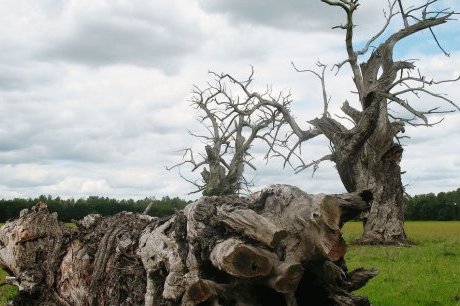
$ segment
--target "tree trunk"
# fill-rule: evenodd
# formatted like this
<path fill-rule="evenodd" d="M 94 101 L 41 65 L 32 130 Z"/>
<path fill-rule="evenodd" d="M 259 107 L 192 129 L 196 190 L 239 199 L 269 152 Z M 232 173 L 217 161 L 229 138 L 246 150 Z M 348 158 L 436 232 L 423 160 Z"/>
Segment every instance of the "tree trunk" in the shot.
<path fill-rule="evenodd" d="M 362 237 L 355 242 L 362 244 L 375 244 L 404 245 L 408 243 L 404 228 L 403 193 L 403 188 L 401 180 L 401 172 L 399 164 L 399 159 L 394 161 L 393 157 L 386 156 L 377 166 L 379 167 L 372 169 L 363 169 L 359 174 L 357 187 L 361 188 L 365 186 L 373 191 L 374 200 L 370 210 L 363 219 L 363 223 L 364 227 Z M 393 148 L 397 148 L 396 144 Z M 393 151 L 398 149 L 391 149 Z"/>
<path fill-rule="evenodd" d="M 370 211 L 367 216 L 363 219 L 364 225 L 363 236 L 356 242 L 364 244 L 377 244 L 404 245 L 408 243 L 407 237 L 404 230 L 403 189 L 401 174 L 400 163 L 403 151 L 402 147 L 394 142 L 394 137 L 399 131 L 399 126 L 391 123 L 388 118 L 387 102 L 385 99 L 382 104 L 377 126 L 372 135 L 365 144 L 363 153 L 364 159 L 357 166 L 357 190 L 363 188 L 371 190 L 374 196 L 374 200 Z"/>
<path fill-rule="evenodd" d="M 75 230 L 57 221 L 57 215 L 48 213 L 46 205 L 40 203 L 31 210 L 22 212 L 19 219 L 9 222 L 0 229 L 0 265 L 6 268 L 14 277 L 8 280 L 20 288 L 15 305 L 289 305 L 370 305 L 366 297 L 354 295 L 350 292 L 364 286 L 378 271 L 359 269 L 348 272 L 343 257 L 347 249 L 340 230 L 344 222 L 369 209 L 372 195 L 369 191 L 339 195 L 309 195 L 294 187 L 283 185 L 274 185 L 248 197 L 227 196 L 217 197 L 203 197 L 172 216 L 162 219 L 129 213 L 124 213 L 104 218 L 97 215 L 91 215 L 78 222 Z"/>
<path fill-rule="evenodd" d="M 401 178 L 401 170 L 399 164 L 401 160 L 403 149 L 399 144 L 394 143 L 393 139 L 397 132 L 396 127 L 389 122 L 386 107 L 386 101 L 382 101 L 377 126 L 360 151 L 355 153 L 351 158 L 349 154 L 343 154 L 343 158 L 337 161 L 337 169 L 344 185 L 348 192 L 367 189 L 372 191 L 374 198 L 370 211 L 362 216 L 364 227 L 363 234 L 356 242 L 362 244 L 373 244 L 406 245 L 408 241 L 404 230 L 403 189 Z"/>
<path fill-rule="evenodd" d="M 220 153 L 220 145 L 218 145 L 214 148 L 208 145 L 205 147 L 207 154 L 207 159 L 209 167 L 209 172 L 205 167 L 201 173 L 204 183 L 203 196 L 219 196 L 236 194 L 240 189 L 240 182 L 242 178 L 244 169 L 244 152 L 236 152 L 231 164 L 227 170 L 222 164 Z"/>

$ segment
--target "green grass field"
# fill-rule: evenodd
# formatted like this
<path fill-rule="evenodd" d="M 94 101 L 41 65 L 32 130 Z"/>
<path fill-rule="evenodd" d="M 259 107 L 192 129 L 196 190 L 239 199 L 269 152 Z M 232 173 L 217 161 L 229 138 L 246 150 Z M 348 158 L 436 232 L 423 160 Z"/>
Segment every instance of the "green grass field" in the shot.
<path fill-rule="evenodd" d="M 425 305 L 460 305 L 460 222 L 425 222 L 406 222 L 406 231 L 415 245 L 410 247 L 349 246 L 346 258 L 350 269 L 361 267 L 376 267 L 381 272 L 363 288 L 358 293 L 367 295 L 374 305 L 408 306 Z M 347 223 L 344 228 L 345 239 L 349 242 L 356 238 L 360 235 L 362 228 L 360 223 Z M 0 286 L 0 305 L 4 305 L 16 292 L 15 288 L 10 286 Z M 6 273 L 0 269 L 0 283 L 4 281 Z"/>
<path fill-rule="evenodd" d="M 427 222 L 407 222 L 405 227 L 408 235 L 415 245 L 408 247 L 349 246 L 346 257 L 349 268 L 353 269 L 359 267 L 376 267 L 380 272 L 378 276 L 373 279 L 363 288 L 357 292 L 367 295 L 374 305 L 400 305 L 404 306 L 421 305 L 460 305 L 460 222 Z M 347 223 L 344 229 L 345 240 L 351 241 L 360 235 L 362 228 L 361 223 Z"/>

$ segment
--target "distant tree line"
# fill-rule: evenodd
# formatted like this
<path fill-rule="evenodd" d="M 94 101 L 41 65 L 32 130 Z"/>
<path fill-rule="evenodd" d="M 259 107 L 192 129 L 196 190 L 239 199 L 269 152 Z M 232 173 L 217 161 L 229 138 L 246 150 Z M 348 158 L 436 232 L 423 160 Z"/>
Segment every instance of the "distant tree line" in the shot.
<path fill-rule="evenodd" d="M 59 197 L 45 196 L 43 195 L 37 198 L 33 198 L 25 199 L 17 198 L 10 200 L 0 199 L 0 223 L 4 223 L 7 220 L 17 218 L 21 210 L 31 207 L 39 202 L 46 203 L 50 212 L 57 212 L 60 221 L 67 222 L 81 219 L 89 214 L 112 215 L 123 211 L 127 211 L 137 213 L 143 213 L 147 206 L 151 203 L 153 203 L 147 214 L 154 216 L 161 217 L 173 214 L 177 210 L 183 209 L 187 203 L 186 201 L 177 197 L 171 198 L 167 196 L 160 200 L 153 198 L 146 198 L 139 200 L 119 200 L 106 197 L 91 196 L 85 199 L 62 199 Z"/>
<path fill-rule="evenodd" d="M 47 204 L 48 208 L 51 212 L 57 212 L 60 220 L 64 222 L 70 222 L 73 220 L 78 220 L 89 214 L 112 215 L 123 211 L 127 211 L 137 213 L 143 213 L 147 206 L 152 203 L 148 215 L 161 217 L 173 214 L 177 210 L 183 209 L 188 202 L 177 197 L 171 198 L 167 196 L 161 199 L 149 198 L 138 200 L 127 199 L 119 200 L 106 197 L 91 196 L 85 199 L 62 199 L 59 197 L 45 196 L 43 195 L 37 198 L 29 198 L 27 199 L 17 198 L 10 200 L 0 199 L 0 223 L 4 223 L 6 220 L 17 218 L 21 210 L 31 207 L 39 202 L 43 202 Z M 405 220 L 437 220 L 441 221 L 456 220 L 460 220 L 460 187 L 455 191 L 445 192 L 441 192 L 436 195 L 432 193 L 405 197 Z"/>
<path fill-rule="evenodd" d="M 405 220 L 437 220 L 441 221 L 460 220 L 460 187 L 455 191 L 445 192 L 441 192 L 436 195 L 433 193 L 417 195 L 412 197 L 405 197 Z"/>

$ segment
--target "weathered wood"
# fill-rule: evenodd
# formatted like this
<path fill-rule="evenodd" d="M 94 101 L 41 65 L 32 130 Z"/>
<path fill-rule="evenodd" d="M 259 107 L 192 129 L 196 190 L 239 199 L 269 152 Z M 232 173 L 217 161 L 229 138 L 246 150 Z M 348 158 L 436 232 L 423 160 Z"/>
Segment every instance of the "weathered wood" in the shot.
<path fill-rule="evenodd" d="M 374 277 L 378 274 L 378 270 L 374 269 L 368 270 L 361 268 L 359 268 L 352 271 L 347 274 L 348 283 L 350 290 L 354 291 L 359 289 L 366 285 L 368 281 Z"/>
<path fill-rule="evenodd" d="M 296 290 L 301 279 L 303 275 L 304 269 L 300 263 L 294 263 L 280 262 L 273 268 L 272 275 L 267 281 L 268 286 L 281 293 L 294 293 Z"/>
<path fill-rule="evenodd" d="M 174 215 L 163 219 L 129 213 L 123 213 L 109 217 L 90 215 L 78 222 L 76 229 L 70 229 L 58 221 L 56 215 L 48 213 L 46 205 L 40 204 L 28 211 L 24 211 L 18 219 L 7 223 L 0 230 L 0 265 L 12 272 L 12 281 L 20 290 L 15 300 L 16 305 L 203 305 L 348 305 L 369 303 L 366 298 L 354 296 L 351 292 L 364 284 L 378 272 L 359 269 L 348 273 L 343 259 L 346 249 L 340 230 L 342 223 L 351 215 L 349 211 L 361 211 L 368 207 L 370 199 L 366 193 L 343 195 L 309 195 L 292 186 L 274 185 L 248 197 L 226 196 L 202 197 Z"/>
<path fill-rule="evenodd" d="M 1 229 L 2 235 L 0 241 L 0 265 L 9 268 L 7 269 L 15 275 L 19 290 L 29 293 L 34 292 L 39 285 L 48 286 L 54 283 L 56 275 L 52 272 L 58 267 L 61 246 L 71 230 L 57 222 L 57 213 L 49 214 L 44 203 L 39 203 L 29 212 L 23 212 L 22 222 L 7 222 Z"/>
<path fill-rule="evenodd" d="M 244 235 L 261 242 L 270 247 L 276 246 L 281 240 L 287 236 L 287 232 L 252 210 L 246 209 L 236 209 L 229 205 L 223 205 L 217 209 L 217 214 L 222 223 L 230 228 L 239 232 Z"/>
<path fill-rule="evenodd" d="M 262 276 L 266 276 L 270 273 L 277 258 L 276 254 L 268 251 L 245 243 L 235 238 L 230 238 L 230 239 L 220 242 L 215 246 L 210 255 L 210 259 L 213 265 L 231 275 L 239 277 L 248 278 Z"/>
<path fill-rule="evenodd" d="M 370 204 L 373 200 L 373 196 L 371 192 L 367 190 L 363 191 L 337 195 L 336 196 L 338 200 L 341 210 L 341 224 L 353 219 L 358 218 L 361 214 L 370 210 Z"/>
<path fill-rule="evenodd" d="M 189 286 L 186 291 L 183 298 L 182 305 L 185 306 L 191 305 L 189 306 L 197 305 L 204 302 L 216 299 L 220 295 L 225 291 L 222 285 L 220 285 L 212 281 L 208 280 L 204 280 L 200 279 L 190 285 Z"/>

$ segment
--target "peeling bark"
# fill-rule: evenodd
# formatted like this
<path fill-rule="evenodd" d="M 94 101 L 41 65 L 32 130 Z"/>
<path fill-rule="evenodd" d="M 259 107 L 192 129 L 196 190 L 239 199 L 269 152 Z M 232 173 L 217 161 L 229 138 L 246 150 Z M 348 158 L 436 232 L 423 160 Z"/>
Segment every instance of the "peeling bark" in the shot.
<path fill-rule="evenodd" d="M 283 185 L 274 185 L 247 197 L 229 196 L 203 197 L 172 216 L 162 219 L 130 213 L 123 213 L 109 217 L 91 215 L 80 221 L 76 229 L 70 229 L 58 221 L 56 214 L 49 214 L 45 205 L 41 203 L 0 229 L 0 265 L 12 272 L 14 281 L 20 290 L 14 305 L 319 305 L 369 305 L 367 298 L 353 295 L 351 291 L 358 289 L 378 272 L 361 268 L 348 273 L 344 259 L 346 248 L 340 229 L 344 222 L 369 209 L 372 196 L 368 191 L 339 195 L 309 195 L 294 187 Z"/>

